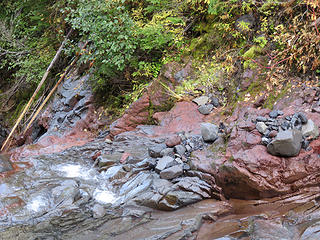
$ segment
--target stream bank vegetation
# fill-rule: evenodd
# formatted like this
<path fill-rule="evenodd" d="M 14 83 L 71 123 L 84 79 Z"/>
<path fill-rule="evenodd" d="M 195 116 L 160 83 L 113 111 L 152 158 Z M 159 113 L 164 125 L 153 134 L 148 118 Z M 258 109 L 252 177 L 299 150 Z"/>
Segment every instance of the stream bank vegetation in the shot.
<path fill-rule="evenodd" d="M 148 84 L 159 75 L 163 65 L 173 61 L 182 63 L 184 59 L 192 59 L 194 73 L 179 86 L 172 95 L 176 100 L 184 99 L 198 91 L 219 93 L 225 104 L 235 103 L 248 97 L 259 97 L 259 89 L 265 88 L 270 91 L 269 99 L 274 99 L 285 90 L 290 76 L 300 77 L 302 83 L 309 79 L 317 79 L 320 73 L 320 32 L 320 2 L 316 0 L 285 1 L 189 0 L 67 0 L 27 0 L 23 1 L 3 0 L 0 4 L 1 10 L 0 17 L 0 110 L 7 124 L 11 127 L 24 108 L 68 32 L 73 29 L 62 55 L 54 66 L 47 80 L 37 95 L 29 113 L 24 118 L 17 129 L 22 130 L 30 118 L 31 112 L 38 107 L 85 42 L 88 42 L 87 50 L 80 56 L 81 74 L 92 73 L 92 85 L 100 104 L 104 104 L 114 114 L 120 114 L 133 101 L 139 98 Z M 250 71 L 259 78 L 249 80 L 245 88 L 242 83 L 245 75 Z M 270 100 L 266 107 L 273 107 Z"/>

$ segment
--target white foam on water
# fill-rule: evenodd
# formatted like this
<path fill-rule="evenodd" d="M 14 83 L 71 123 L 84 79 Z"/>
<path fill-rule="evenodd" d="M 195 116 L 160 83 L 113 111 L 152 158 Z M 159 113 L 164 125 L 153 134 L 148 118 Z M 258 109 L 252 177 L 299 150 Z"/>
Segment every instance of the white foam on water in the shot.
<path fill-rule="evenodd" d="M 32 200 L 32 201 L 27 204 L 27 208 L 32 211 L 37 212 L 42 208 L 47 206 L 47 202 L 45 198 L 41 196 L 38 196 L 33 199 Z"/>
<path fill-rule="evenodd" d="M 93 194 L 93 198 L 98 202 L 102 204 L 113 203 L 117 200 L 116 199 L 115 195 L 111 192 L 107 190 L 104 190 L 96 189 Z"/>
<path fill-rule="evenodd" d="M 75 177 L 86 179 L 96 179 L 96 175 L 95 177 L 93 173 L 94 170 L 84 167 L 80 165 L 74 164 L 60 164 L 62 165 L 57 165 L 55 168 L 59 171 L 64 173 L 65 176 L 71 178 L 77 178 Z"/>
<path fill-rule="evenodd" d="M 1 184 L 0 185 L 0 197 L 10 195 L 8 194 L 12 193 L 12 190 L 7 184 L 3 183 Z"/>

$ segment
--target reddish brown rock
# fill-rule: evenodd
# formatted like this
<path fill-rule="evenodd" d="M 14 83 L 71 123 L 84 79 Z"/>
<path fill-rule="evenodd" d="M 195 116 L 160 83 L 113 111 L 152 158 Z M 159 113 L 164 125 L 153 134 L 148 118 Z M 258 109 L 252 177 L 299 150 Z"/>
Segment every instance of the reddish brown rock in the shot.
<path fill-rule="evenodd" d="M 167 146 L 168 147 L 173 147 L 180 144 L 181 143 L 181 139 L 178 135 L 174 135 L 169 137 L 168 137 L 165 142 L 165 143 Z"/>
<path fill-rule="evenodd" d="M 273 130 L 269 133 L 269 137 L 273 138 L 274 137 L 276 136 L 278 132 L 274 130 Z"/>
<path fill-rule="evenodd" d="M 174 134 L 178 132 L 182 132 L 182 131 L 196 134 L 200 134 L 200 123 L 205 121 L 205 116 L 200 113 L 197 109 L 197 104 L 190 102 L 178 102 L 169 112 L 163 113 L 160 112 L 153 115 L 154 119 L 155 119 L 159 122 L 159 126 L 155 126 L 154 129 L 155 135 L 159 136 L 160 135 L 164 136 L 165 135 L 169 135 Z"/>
<path fill-rule="evenodd" d="M 111 124 L 110 129 L 110 134 L 114 136 L 126 131 L 130 131 L 134 130 L 137 125 L 147 123 L 149 116 L 148 108 L 150 103 L 148 94 L 144 94 L 144 95 L 130 106 L 127 110 L 123 116 Z"/>
<path fill-rule="evenodd" d="M 175 74 L 180 70 L 181 74 L 179 75 L 184 76 L 190 74 L 191 70 L 191 61 L 186 66 L 182 68 L 179 64 L 175 63 L 171 63 L 164 66 L 157 80 L 156 80 L 149 85 L 140 99 L 139 99 L 130 106 L 122 117 L 115 121 L 110 127 L 110 134 L 114 136 L 126 131 L 132 131 L 139 125 L 148 123 L 152 117 L 150 114 L 152 112 L 158 112 L 170 108 L 170 96 L 167 92 L 163 85 L 163 84 L 172 90 L 178 82 L 180 78 L 175 78 Z"/>
<path fill-rule="evenodd" d="M 126 163 L 127 159 L 131 156 L 131 154 L 126 152 L 124 153 L 123 153 L 120 159 L 120 163 L 122 164 Z"/>

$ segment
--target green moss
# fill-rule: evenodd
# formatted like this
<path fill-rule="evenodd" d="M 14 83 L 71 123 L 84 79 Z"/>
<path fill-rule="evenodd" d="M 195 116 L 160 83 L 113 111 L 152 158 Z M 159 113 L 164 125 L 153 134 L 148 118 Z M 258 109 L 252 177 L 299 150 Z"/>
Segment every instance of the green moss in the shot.
<path fill-rule="evenodd" d="M 227 160 L 231 163 L 235 160 L 233 156 L 232 156 Z"/>
<path fill-rule="evenodd" d="M 255 45 L 253 46 L 243 54 L 243 59 L 245 60 L 243 64 L 244 69 L 246 69 L 250 68 L 254 69 L 258 66 L 252 61 L 254 59 L 262 53 L 262 48 L 259 46 Z"/>
<path fill-rule="evenodd" d="M 268 97 L 263 106 L 264 108 L 273 109 L 274 104 L 280 99 L 281 99 L 287 94 L 289 89 L 291 88 L 291 84 L 286 84 L 288 85 L 284 86 L 280 92 L 281 93 L 276 93 L 277 88 L 274 89 L 272 93 L 270 93 L 269 97 Z"/>

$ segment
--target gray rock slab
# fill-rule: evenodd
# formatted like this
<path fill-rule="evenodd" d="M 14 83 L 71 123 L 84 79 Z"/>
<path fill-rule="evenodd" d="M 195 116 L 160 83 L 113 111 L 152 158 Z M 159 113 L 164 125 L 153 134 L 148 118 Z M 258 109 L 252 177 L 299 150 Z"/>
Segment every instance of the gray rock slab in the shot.
<path fill-rule="evenodd" d="M 167 179 L 169 180 L 175 178 L 179 176 L 183 173 L 183 165 L 176 165 L 174 166 L 173 166 L 169 168 L 165 169 L 160 172 L 160 177 L 163 179 Z"/>
<path fill-rule="evenodd" d="M 306 124 L 302 125 L 302 135 L 305 137 L 311 137 L 315 139 L 316 138 L 319 136 L 319 129 L 317 125 L 315 125 L 315 123 L 310 119 L 309 119 Z"/>
<path fill-rule="evenodd" d="M 209 100 L 209 97 L 205 96 L 202 96 L 198 97 L 192 100 L 193 102 L 200 106 L 203 105 L 207 104 Z"/>
<path fill-rule="evenodd" d="M 181 156 L 183 156 L 186 151 L 186 148 L 182 145 L 176 145 L 174 148 L 175 152 Z"/>
<path fill-rule="evenodd" d="M 291 129 L 293 130 L 288 130 L 279 132 L 274 140 L 269 143 L 267 147 L 268 152 L 273 155 L 275 155 L 287 157 L 297 156 L 300 152 L 302 139 L 302 132 L 296 129 Z"/>
<path fill-rule="evenodd" d="M 218 126 L 215 125 L 210 123 L 201 123 L 201 134 L 205 142 L 211 142 L 215 141 L 218 137 L 218 130 L 219 130 Z"/>
<path fill-rule="evenodd" d="M 257 122 L 256 127 L 256 128 L 260 133 L 264 135 L 267 131 L 268 130 L 268 126 L 263 122 Z"/>
<path fill-rule="evenodd" d="M 158 208 L 164 210 L 172 210 L 177 209 L 183 206 L 191 204 L 199 201 L 202 200 L 202 197 L 198 194 L 191 192 L 182 191 L 176 190 L 178 191 L 170 191 L 159 203 Z"/>
<path fill-rule="evenodd" d="M 0 155 L 0 173 L 8 171 L 13 170 L 11 163 L 9 159 L 10 158 L 4 155 Z"/>
<path fill-rule="evenodd" d="M 165 156 L 173 156 L 174 154 L 174 149 L 172 148 L 167 148 L 163 149 L 160 153 L 160 154 L 162 157 Z"/>
<path fill-rule="evenodd" d="M 149 148 L 148 149 L 149 156 L 152 157 L 156 158 L 161 157 L 161 151 L 165 149 L 166 148 L 167 148 L 166 144 L 158 144 Z"/>
<path fill-rule="evenodd" d="M 174 158 L 169 156 L 165 156 L 159 159 L 157 164 L 155 168 L 156 171 L 159 172 L 165 169 L 173 166 L 177 164 Z"/>

